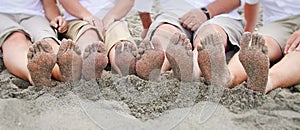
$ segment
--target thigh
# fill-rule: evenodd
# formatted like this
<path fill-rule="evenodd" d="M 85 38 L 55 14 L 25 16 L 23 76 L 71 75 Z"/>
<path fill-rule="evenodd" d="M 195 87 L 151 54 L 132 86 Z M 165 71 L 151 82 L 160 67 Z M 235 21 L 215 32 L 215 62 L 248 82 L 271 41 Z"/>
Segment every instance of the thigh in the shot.
<path fill-rule="evenodd" d="M 2 47 L 2 43 L 14 32 L 18 32 L 17 31 L 23 32 L 26 36 L 30 37 L 29 33 L 20 25 L 18 23 L 17 19 L 13 19 L 15 18 L 15 15 L 10 14 L 6 14 L 0 13 L 0 20 L 1 18 L 0 23 L 0 44 Z"/>
<path fill-rule="evenodd" d="M 24 27 L 25 29 L 29 31 L 32 36 L 34 42 L 47 38 L 51 38 L 57 42 L 57 43 L 61 43 L 60 42 L 57 38 L 57 35 L 55 31 L 51 28 L 50 24 L 46 18 L 42 16 L 34 15 L 22 15 L 24 16 L 22 22 L 21 20 L 20 25 Z"/>

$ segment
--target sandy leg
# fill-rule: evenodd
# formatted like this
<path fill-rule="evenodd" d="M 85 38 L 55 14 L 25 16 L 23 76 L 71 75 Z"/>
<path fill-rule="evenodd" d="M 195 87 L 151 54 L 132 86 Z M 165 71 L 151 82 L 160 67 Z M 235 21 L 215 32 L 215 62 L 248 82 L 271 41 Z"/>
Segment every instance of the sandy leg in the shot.
<path fill-rule="evenodd" d="M 116 64 L 119 69 L 120 69 L 121 73 L 121 75 L 125 76 L 126 75 L 134 74 L 136 73 L 135 69 L 136 65 L 136 60 L 137 50 L 135 45 L 134 44 L 127 41 L 121 41 L 116 44 L 115 59 Z"/>
<path fill-rule="evenodd" d="M 213 85 L 228 87 L 231 86 L 231 80 L 229 71 L 227 66 L 225 53 L 225 49 L 223 43 L 221 42 L 220 35 L 216 34 L 212 34 L 205 37 L 202 41 L 201 39 L 202 48 L 199 48 L 198 53 L 198 63 L 204 77 L 205 81 L 206 84 Z"/>
<path fill-rule="evenodd" d="M 167 58 L 171 65 L 174 75 L 174 77 L 182 81 L 192 81 L 194 80 L 193 75 L 193 56 L 192 47 L 190 41 L 186 38 L 184 34 L 175 33 L 171 38 L 170 43 L 167 48 L 166 53 Z"/>
<path fill-rule="evenodd" d="M 80 80 L 81 76 L 82 64 L 81 52 L 79 48 L 73 41 L 69 40 L 63 40 L 61 46 L 60 44 L 59 50 L 57 54 L 57 64 L 58 64 L 60 69 L 61 81 L 70 82 L 76 81 Z"/>
<path fill-rule="evenodd" d="M 154 38 L 152 41 L 150 41 L 144 40 L 139 47 L 137 56 L 136 71 L 137 75 L 143 79 L 148 80 L 153 80 L 157 81 L 159 80 L 160 72 L 162 65 L 164 61 L 164 53 L 163 49 L 159 40 Z"/>
<path fill-rule="evenodd" d="M 241 50 L 239 54 L 239 59 L 244 67 L 246 72 L 248 76 L 247 83 L 247 87 L 253 90 L 262 92 L 264 94 L 267 83 L 268 79 L 269 64 L 269 60 L 267 56 L 268 50 L 264 40 L 261 35 L 256 34 L 252 34 L 252 40 L 250 44 L 251 34 L 249 33 L 244 33 L 244 34 L 241 41 Z"/>
<path fill-rule="evenodd" d="M 27 67 L 30 73 L 32 81 L 34 86 L 47 86 L 51 87 L 51 73 L 53 68 L 56 63 L 56 56 L 51 46 L 45 41 L 37 41 L 32 47 L 31 46 L 27 55 L 28 60 L 28 64 Z"/>
<path fill-rule="evenodd" d="M 101 78 L 102 73 L 104 69 L 107 65 L 108 63 L 108 59 L 104 45 L 102 42 L 95 42 L 87 47 L 85 50 L 83 57 L 83 68 L 82 72 L 85 79 L 88 80 L 99 78 Z"/>

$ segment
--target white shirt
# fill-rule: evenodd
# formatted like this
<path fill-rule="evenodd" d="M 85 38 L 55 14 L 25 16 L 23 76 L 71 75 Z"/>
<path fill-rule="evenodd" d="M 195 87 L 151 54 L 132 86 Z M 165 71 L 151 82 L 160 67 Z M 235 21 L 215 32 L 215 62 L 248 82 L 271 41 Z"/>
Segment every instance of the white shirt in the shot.
<path fill-rule="evenodd" d="M 0 11 L 1 13 L 18 14 L 22 14 L 37 15 L 44 16 L 44 12 L 42 4 L 40 0 L 0 0 Z"/>
<path fill-rule="evenodd" d="M 98 17 L 99 18 L 103 18 L 115 5 L 117 1 L 118 0 L 79 0 L 79 1 L 83 7 L 84 7 L 94 15 Z M 78 19 L 74 17 L 73 16 L 66 12 L 65 13 L 64 17 L 65 15 L 66 20 L 69 20 Z"/>
<path fill-rule="evenodd" d="M 198 8 L 204 7 L 211 3 L 215 1 L 216 0 L 160 0 L 160 11 L 163 12 L 171 12 L 177 14 L 178 16 L 182 16 L 183 15 L 192 9 L 196 8 L 200 9 Z M 152 6 L 153 0 L 136 0 L 134 8 L 135 9 L 142 12 L 150 12 Z M 215 17 L 217 17 L 221 16 L 228 17 L 236 19 L 241 19 L 241 18 L 236 9 L 236 10 L 226 14 L 222 14 Z M 244 4 L 244 0 L 241 0 L 241 6 L 245 5 Z"/>
<path fill-rule="evenodd" d="M 255 4 L 259 2 L 262 4 L 263 8 L 263 19 L 264 23 L 270 23 L 270 22 L 285 18 L 289 16 L 300 14 L 300 1 L 298 0 L 246 0 L 246 3 L 251 4 Z"/>

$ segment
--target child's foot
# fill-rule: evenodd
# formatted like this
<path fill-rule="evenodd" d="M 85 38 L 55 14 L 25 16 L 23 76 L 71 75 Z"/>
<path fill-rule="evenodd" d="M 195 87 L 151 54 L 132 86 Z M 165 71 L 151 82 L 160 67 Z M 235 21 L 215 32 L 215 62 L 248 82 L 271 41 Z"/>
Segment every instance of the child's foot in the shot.
<path fill-rule="evenodd" d="M 45 41 L 44 40 L 36 42 L 32 47 L 31 46 L 27 55 L 28 60 L 28 64 L 27 67 L 30 73 L 32 82 L 31 80 L 30 82 L 35 86 L 46 86 L 51 87 L 51 76 L 52 70 L 54 66 L 56 63 L 56 56 L 51 46 Z"/>
<path fill-rule="evenodd" d="M 81 76 L 82 64 L 81 52 L 78 46 L 71 40 L 63 40 L 61 46 L 60 44 L 59 50 L 57 54 L 57 63 L 60 69 L 61 81 L 67 82 L 71 82 L 80 80 Z"/>
<path fill-rule="evenodd" d="M 86 47 L 83 57 L 83 68 L 82 72 L 85 79 L 88 80 L 99 78 L 101 78 L 102 73 L 105 67 L 107 66 L 108 62 L 108 58 L 106 55 L 106 51 L 103 43 L 101 42 L 96 42 Z"/>
<path fill-rule="evenodd" d="M 120 41 L 122 42 L 118 42 L 115 46 L 115 62 L 120 72 L 116 71 L 120 74 L 124 76 L 127 75 L 134 74 L 136 73 L 135 69 L 136 65 L 136 46 L 128 41 Z"/>
<path fill-rule="evenodd" d="M 198 48 L 198 63 L 205 80 L 205 83 L 211 85 L 220 85 L 226 87 L 230 87 L 231 85 L 231 80 L 229 71 L 227 66 L 225 53 L 225 49 L 223 44 L 221 41 L 221 36 L 217 34 L 210 34 L 202 40 L 201 39 L 202 48 Z"/>
<path fill-rule="evenodd" d="M 143 79 L 148 80 L 155 80 L 155 81 L 159 80 L 160 72 L 161 68 L 165 58 L 163 49 L 159 40 L 157 39 L 152 39 L 152 41 L 144 40 L 139 47 L 138 53 L 137 56 L 136 71 L 137 75 Z"/>
<path fill-rule="evenodd" d="M 193 67 L 193 56 L 192 47 L 190 42 L 186 37 L 184 34 L 181 34 L 177 33 L 172 36 L 169 44 L 167 48 L 166 53 L 167 58 L 171 65 L 172 71 L 173 69 L 174 77 L 176 78 L 183 81 L 192 81 L 194 80 Z"/>
<path fill-rule="evenodd" d="M 250 44 L 251 35 L 248 31 L 247 33 L 244 33 L 241 42 L 240 41 L 241 46 L 241 50 L 239 54 L 239 59 L 244 67 L 246 72 L 247 72 L 248 77 L 247 82 L 247 87 L 253 90 L 262 92 L 264 94 L 265 90 L 267 84 L 268 78 L 269 64 L 269 60 L 267 56 L 268 50 L 264 40 L 261 35 L 256 34 L 258 33 L 252 34 L 252 40 Z"/>

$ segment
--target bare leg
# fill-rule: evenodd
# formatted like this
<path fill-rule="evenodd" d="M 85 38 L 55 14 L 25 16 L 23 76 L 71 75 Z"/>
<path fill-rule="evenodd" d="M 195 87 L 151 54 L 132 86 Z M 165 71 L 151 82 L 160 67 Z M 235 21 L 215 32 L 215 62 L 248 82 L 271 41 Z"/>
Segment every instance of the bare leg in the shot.
<path fill-rule="evenodd" d="M 170 43 L 167 49 L 166 54 L 167 57 L 169 62 L 170 62 L 174 75 L 174 77 L 180 79 L 178 80 L 187 81 L 192 81 L 194 80 L 193 75 L 194 77 L 193 70 L 193 57 L 192 46 L 190 42 L 185 36 L 184 34 L 175 33 L 173 37 L 171 38 Z"/>
<path fill-rule="evenodd" d="M 221 41 L 223 40 L 220 34 L 218 33 L 214 33 L 205 37 L 201 42 L 203 47 L 199 48 L 198 63 L 206 82 L 208 84 L 220 85 L 225 87 L 229 87 L 231 83 L 230 74 L 228 68 L 226 64 L 225 50 L 224 43 Z"/>
<path fill-rule="evenodd" d="M 108 59 L 106 55 L 106 51 L 102 42 L 94 42 L 93 44 L 86 47 L 83 58 L 83 68 L 82 72 L 85 79 L 88 80 L 99 78 L 101 78 L 102 72 L 107 65 L 108 63 Z"/>
<path fill-rule="evenodd" d="M 50 46 L 48 42 L 44 41 L 38 41 L 31 47 L 30 48 L 27 56 L 28 58 L 28 66 L 27 64 L 28 69 L 30 72 L 31 78 L 35 86 L 51 86 L 51 73 L 53 68 L 56 63 L 56 56 L 53 51 L 52 47 Z"/>
<path fill-rule="evenodd" d="M 247 83 L 247 87 L 254 90 L 264 93 L 267 83 L 268 78 L 269 62 L 269 58 L 267 57 L 268 51 L 267 47 L 264 40 L 261 35 L 256 34 L 252 34 L 252 41 L 249 46 L 248 40 L 249 42 L 249 35 L 243 35 L 243 39 L 241 43 L 241 50 L 239 54 L 239 58 L 246 71 L 248 76 Z"/>
<path fill-rule="evenodd" d="M 123 76 L 127 75 L 134 74 L 136 73 L 135 69 L 136 63 L 136 56 L 137 52 L 136 47 L 134 44 L 127 41 L 119 41 L 115 46 L 115 53 L 113 62 L 110 63 L 115 64 L 114 66 L 112 65 L 115 71 L 119 74 L 123 75 Z M 110 58 L 112 58 L 111 56 Z"/>
<path fill-rule="evenodd" d="M 296 84 L 300 83 L 300 66 L 299 68 L 300 62 L 300 53 L 299 51 L 295 51 L 286 55 L 276 64 L 269 70 L 269 79 L 265 92 L 266 93 L 276 88 L 280 88 L 289 87 Z"/>
<path fill-rule="evenodd" d="M 61 46 L 60 44 L 59 50 L 57 54 L 57 64 L 59 65 L 61 77 L 61 81 L 68 81 L 66 82 L 76 81 L 80 79 L 81 77 L 82 63 L 81 52 L 79 48 L 75 43 L 70 40 L 63 40 Z"/>
<path fill-rule="evenodd" d="M 161 68 L 165 57 L 163 49 L 159 40 L 155 38 L 153 38 L 152 41 L 144 40 L 139 47 L 137 58 L 136 69 L 137 75 L 143 79 L 150 80 L 159 80 L 160 72 L 160 70 Z"/>

